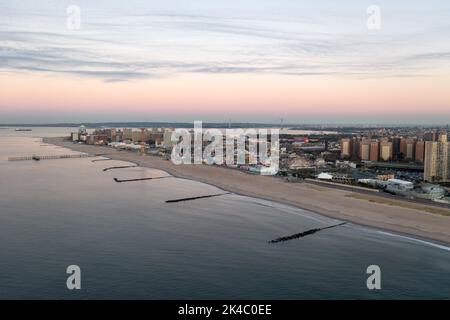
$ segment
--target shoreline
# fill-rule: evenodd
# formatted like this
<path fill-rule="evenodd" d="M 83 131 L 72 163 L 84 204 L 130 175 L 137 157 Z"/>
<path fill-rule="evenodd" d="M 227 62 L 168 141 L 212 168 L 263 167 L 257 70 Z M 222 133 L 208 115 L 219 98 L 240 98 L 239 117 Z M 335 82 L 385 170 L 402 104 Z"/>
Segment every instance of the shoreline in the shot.
<path fill-rule="evenodd" d="M 377 194 L 367 195 L 349 190 L 337 189 L 305 182 L 301 183 L 290 183 L 276 177 L 256 175 L 251 175 L 241 171 L 223 167 L 202 165 L 175 165 L 169 161 L 159 157 L 150 155 L 142 156 L 132 152 L 115 150 L 109 147 L 78 144 L 60 138 L 43 138 L 43 142 L 67 148 L 74 151 L 95 154 L 117 160 L 132 162 L 140 166 L 162 170 L 177 178 L 193 180 L 211 185 L 221 189 L 238 195 L 251 197 L 292 206 L 330 218 L 345 221 L 366 227 L 378 229 L 380 231 L 391 231 L 406 236 L 412 236 L 420 239 L 437 241 L 443 244 L 450 244 L 450 209 L 444 208 L 437 208 L 418 203 L 410 202 L 399 199 L 390 199 Z M 438 210 L 443 214 L 429 212 L 431 208 Z"/>

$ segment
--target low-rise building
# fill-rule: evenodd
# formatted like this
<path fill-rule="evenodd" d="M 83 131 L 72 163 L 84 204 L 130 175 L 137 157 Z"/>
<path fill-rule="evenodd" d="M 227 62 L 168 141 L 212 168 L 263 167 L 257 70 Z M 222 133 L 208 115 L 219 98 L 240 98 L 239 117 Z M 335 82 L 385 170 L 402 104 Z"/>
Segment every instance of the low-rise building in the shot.
<path fill-rule="evenodd" d="M 326 180 L 330 181 L 334 178 L 333 177 L 332 175 L 328 173 L 323 172 L 321 173 L 317 176 L 317 179 L 322 180 Z"/>
<path fill-rule="evenodd" d="M 408 195 L 408 192 L 412 191 L 414 187 L 414 185 L 412 182 L 398 179 L 389 179 L 386 183 L 386 191 L 390 192 L 395 194 Z"/>

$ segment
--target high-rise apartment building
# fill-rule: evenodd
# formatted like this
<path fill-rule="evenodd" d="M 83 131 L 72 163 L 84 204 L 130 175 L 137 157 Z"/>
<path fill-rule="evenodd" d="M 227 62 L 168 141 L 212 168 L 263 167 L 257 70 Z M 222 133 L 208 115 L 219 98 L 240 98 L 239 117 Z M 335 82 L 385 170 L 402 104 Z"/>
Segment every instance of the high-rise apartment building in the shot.
<path fill-rule="evenodd" d="M 352 143 L 352 139 L 348 138 L 344 138 L 342 139 L 341 140 L 341 157 L 344 158 L 350 158 L 352 154 L 352 147 L 353 147 Z"/>
<path fill-rule="evenodd" d="M 447 133 L 442 133 L 439 137 L 438 141 L 427 141 L 425 144 L 424 174 L 424 180 L 432 182 L 443 182 L 450 181 L 450 151 Z"/>
<path fill-rule="evenodd" d="M 132 140 L 133 138 L 133 130 L 130 128 L 124 128 L 123 131 L 123 139 L 126 140 Z"/>
<path fill-rule="evenodd" d="M 378 161 L 379 159 L 379 141 L 377 140 L 372 140 L 370 143 L 370 161 Z"/>
<path fill-rule="evenodd" d="M 354 137 L 352 140 L 352 151 L 351 158 L 352 160 L 356 160 L 359 159 L 360 145 L 360 138 L 358 137 Z"/>
<path fill-rule="evenodd" d="M 427 141 L 437 141 L 437 132 L 433 130 L 433 131 L 426 132 L 424 135 L 424 140 Z"/>
<path fill-rule="evenodd" d="M 361 160 L 365 161 L 369 161 L 370 159 L 370 147 L 371 143 L 370 140 L 362 140 L 360 144 L 360 156 Z"/>
<path fill-rule="evenodd" d="M 402 138 L 400 142 L 400 147 L 401 159 L 407 161 L 413 161 L 415 156 L 415 140 L 413 139 L 406 138 Z"/>
<path fill-rule="evenodd" d="M 400 158 L 400 144 L 401 138 L 399 137 L 394 137 L 392 138 L 393 148 L 393 160 L 399 160 Z"/>
<path fill-rule="evenodd" d="M 357 160 L 360 156 L 360 142 L 358 137 L 354 137 L 352 138 L 345 138 L 341 139 L 341 158 L 348 159 Z"/>
<path fill-rule="evenodd" d="M 417 143 L 416 141 L 415 156 L 415 161 L 418 162 L 422 163 L 424 162 L 425 152 L 425 141 L 418 141 Z"/>
<path fill-rule="evenodd" d="M 391 161 L 393 158 L 393 143 L 388 141 L 383 141 L 381 142 L 380 143 L 380 156 L 381 160 L 386 161 Z"/>

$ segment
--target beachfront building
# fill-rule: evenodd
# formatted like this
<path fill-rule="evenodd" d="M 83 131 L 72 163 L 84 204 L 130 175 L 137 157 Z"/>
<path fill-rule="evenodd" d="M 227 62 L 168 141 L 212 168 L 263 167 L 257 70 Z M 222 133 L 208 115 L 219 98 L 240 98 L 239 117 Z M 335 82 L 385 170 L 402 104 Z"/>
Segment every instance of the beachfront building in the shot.
<path fill-rule="evenodd" d="M 332 175 L 328 173 L 323 172 L 321 173 L 317 176 L 317 179 L 321 180 L 330 181 L 334 178 L 333 177 Z"/>
<path fill-rule="evenodd" d="M 350 158 L 352 154 L 353 146 L 352 139 L 350 138 L 344 138 L 342 139 L 341 140 L 341 157 L 344 158 Z"/>
<path fill-rule="evenodd" d="M 425 152 L 425 141 L 418 141 L 417 143 L 416 141 L 415 157 L 415 161 L 419 163 L 423 163 L 424 162 Z"/>
<path fill-rule="evenodd" d="M 424 181 L 433 182 L 446 182 L 450 181 L 450 151 L 447 133 L 442 133 L 439 137 L 438 141 L 427 141 L 425 144 L 425 152 L 424 175 Z"/>
<path fill-rule="evenodd" d="M 362 161 L 369 161 L 370 159 L 370 141 L 364 140 L 363 140 L 360 145 L 360 157 Z"/>
<path fill-rule="evenodd" d="M 380 144 L 380 156 L 381 160 L 386 161 L 391 161 L 393 157 L 393 143 L 388 141 L 382 141 Z"/>
<path fill-rule="evenodd" d="M 379 159 L 379 145 L 380 145 L 378 140 L 372 140 L 370 143 L 370 153 L 369 160 L 377 162 Z"/>
<path fill-rule="evenodd" d="M 400 141 L 400 150 L 401 158 L 406 161 L 414 161 L 415 157 L 415 145 L 416 143 L 414 139 L 408 138 L 402 138 Z"/>

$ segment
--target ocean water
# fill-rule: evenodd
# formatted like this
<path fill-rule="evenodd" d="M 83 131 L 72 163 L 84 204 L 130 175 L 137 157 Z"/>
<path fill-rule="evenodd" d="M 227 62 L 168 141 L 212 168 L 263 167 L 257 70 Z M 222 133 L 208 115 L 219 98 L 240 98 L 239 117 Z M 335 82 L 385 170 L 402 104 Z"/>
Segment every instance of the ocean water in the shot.
<path fill-rule="evenodd" d="M 305 299 L 361 299 L 450 298 L 450 248 L 446 245 L 350 224 L 322 231 L 309 236 L 271 245 L 269 240 L 317 228 L 333 225 L 341 222 L 296 208 L 267 201 L 230 194 L 222 196 L 168 204 L 166 200 L 214 194 L 224 192 L 212 186 L 193 181 L 171 177 L 166 172 L 145 168 L 132 168 L 103 171 L 107 167 L 132 165 L 121 161 L 91 161 L 99 158 L 89 158 L 9 162 L 7 157 L 37 154 L 48 155 L 77 153 L 66 149 L 42 143 L 41 137 L 66 135 L 71 130 L 66 128 L 36 128 L 31 132 L 17 132 L 12 129 L 0 129 L 0 299 Z M 77 264 L 81 269 L 81 290 L 66 289 L 66 267 Z M 381 269 L 381 290 L 367 290 L 368 265 L 378 265 Z M 121 183 L 112 179 L 134 179 L 148 177 L 167 177 L 163 179 Z"/>

